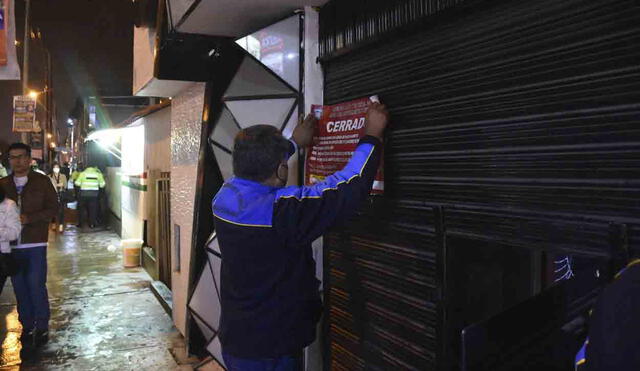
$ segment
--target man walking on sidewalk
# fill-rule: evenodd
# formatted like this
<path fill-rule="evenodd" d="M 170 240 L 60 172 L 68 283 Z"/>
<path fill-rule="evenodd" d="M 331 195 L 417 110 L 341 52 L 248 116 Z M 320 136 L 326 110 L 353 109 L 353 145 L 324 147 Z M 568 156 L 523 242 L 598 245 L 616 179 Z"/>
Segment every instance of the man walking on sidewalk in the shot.
<path fill-rule="evenodd" d="M 23 328 L 21 339 L 23 347 L 27 349 L 31 346 L 44 344 L 48 339 L 48 328 L 50 315 L 48 295 L 46 285 L 47 265 L 46 261 L 49 223 L 56 214 L 59 206 L 56 192 L 50 179 L 46 176 L 33 171 L 30 167 L 31 161 L 31 149 L 28 145 L 21 143 L 14 143 L 9 148 L 9 160 L 13 173 L 9 176 L 0 180 L 0 186 L 4 190 L 7 197 L 13 200 L 18 204 L 22 226 L 22 232 L 17 244 L 11 250 L 19 269 L 18 273 L 11 278 L 17 300 L 19 319 Z"/>
<path fill-rule="evenodd" d="M 274 126 L 258 125 L 243 129 L 235 138 L 233 157 L 234 178 L 225 183 L 213 200 L 214 221 L 222 255 L 220 337 L 224 360 L 228 369 L 243 371 L 264 371 L 268 370 L 297 371 L 302 370 L 302 349 L 314 341 L 316 328 L 321 312 L 321 303 L 315 271 L 311 243 L 337 222 L 353 214 L 370 192 L 379 163 L 383 133 L 388 121 L 388 114 L 385 107 L 375 102 L 367 111 L 366 134 L 361 140 L 348 164 L 340 171 L 312 186 L 295 186 L 285 187 L 288 175 L 287 159 L 299 148 L 311 145 L 317 120 L 310 115 L 294 131 L 292 140 L 286 140 Z"/>

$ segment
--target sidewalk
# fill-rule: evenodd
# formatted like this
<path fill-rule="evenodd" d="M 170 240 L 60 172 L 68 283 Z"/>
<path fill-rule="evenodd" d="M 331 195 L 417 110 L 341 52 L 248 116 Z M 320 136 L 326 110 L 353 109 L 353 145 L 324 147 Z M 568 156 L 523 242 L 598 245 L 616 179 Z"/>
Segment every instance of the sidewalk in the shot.
<path fill-rule="evenodd" d="M 173 326 L 171 318 L 166 314 L 149 289 L 150 278 L 142 268 L 123 269 L 121 250 L 109 251 L 107 247 L 118 243 L 119 237 L 111 232 L 78 233 L 74 228 L 60 236 L 51 232 L 48 250 L 48 287 L 51 306 L 50 341 L 31 360 L 21 361 L 19 338 L 21 330 L 17 317 L 14 294 L 9 278 L 0 298 L 0 338 L 2 350 L 0 357 L 0 370 L 173 370 L 180 369 L 169 352 L 170 348 L 182 346 L 182 337 Z"/>

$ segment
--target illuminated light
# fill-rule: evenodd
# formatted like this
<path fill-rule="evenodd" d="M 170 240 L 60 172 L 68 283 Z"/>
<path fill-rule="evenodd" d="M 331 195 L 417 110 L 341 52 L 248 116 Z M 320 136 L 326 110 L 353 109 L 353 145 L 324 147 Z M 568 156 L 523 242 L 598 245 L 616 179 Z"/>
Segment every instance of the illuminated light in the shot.
<path fill-rule="evenodd" d="M 110 146 L 116 143 L 120 140 L 121 134 L 122 134 L 120 129 L 106 129 L 104 130 L 98 130 L 93 132 L 87 137 L 86 141 L 93 140 L 105 145 Z"/>
<path fill-rule="evenodd" d="M 37 99 L 37 98 L 39 94 L 38 92 L 31 90 L 28 94 L 28 96 L 32 98 L 33 99 Z"/>
<path fill-rule="evenodd" d="M 3 361 L 3 365 L 8 366 L 19 365 L 21 361 L 20 358 L 20 354 L 21 344 L 19 339 L 21 326 L 18 317 L 17 309 L 15 307 L 5 318 L 5 327 L 7 330 L 6 336 L 1 345 L 2 351 L 1 357 Z"/>
<path fill-rule="evenodd" d="M 73 125 L 74 124 L 73 120 L 69 118 L 67 121 L 67 122 L 69 125 Z"/>
<path fill-rule="evenodd" d="M 296 58 L 297 56 L 297 54 L 293 53 L 288 53 L 287 55 L 287 59 L 292 60 Z"/>
<path fill-rule="evenodd" d="M 54 148 L 56 147 L 56 143 L 55 142 L 51 142 L 50 145 L 53 149 Z"/>
<path fill-rule="evenodd" d="M 17 40 L 14 41 L 15 46 L 20 46 L 20 42 Z"/>
<path fill-rule="evenodd" d="M 53 137 L 51 133 L 47 133 L 47 138 L 50 139 Z"/>

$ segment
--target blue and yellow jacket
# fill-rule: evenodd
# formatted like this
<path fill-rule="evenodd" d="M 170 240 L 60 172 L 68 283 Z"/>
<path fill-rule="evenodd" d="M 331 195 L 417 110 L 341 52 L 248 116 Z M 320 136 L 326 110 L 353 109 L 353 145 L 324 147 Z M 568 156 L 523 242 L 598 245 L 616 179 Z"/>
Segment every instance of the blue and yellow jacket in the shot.
<path fill-rule="evenodd" d="M 234 178 L 225 183 L 213 200 L 214 223 L 222 255 L 221 276 L 221 300 L 220 337 L 224 352 L 238 357 L 251 358 L 268 358 L 297 353 L 314 340 L 316 326 L 321 314 L 321 303 L 312 252 L 311 243 L 337 222 L 354 214 L 360 204 L 369 195 L 380 159 L 380 142 L 376 137 L 367 136 L 362 138 L 349 163 L 340 171 L 326 178 L 324 182 L 308 186 L 295 186 L 276 188 L 240 178 Z"/>

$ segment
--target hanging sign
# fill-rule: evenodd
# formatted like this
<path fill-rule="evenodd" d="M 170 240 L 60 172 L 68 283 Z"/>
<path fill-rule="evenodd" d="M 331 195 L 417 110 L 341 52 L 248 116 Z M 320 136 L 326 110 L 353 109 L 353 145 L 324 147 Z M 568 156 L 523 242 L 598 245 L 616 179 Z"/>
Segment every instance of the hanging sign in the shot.
<path fill-rule="evenodd" d="M 32 132 L 36 131 L 36 106 L 37 102 L 34 98 L 27 96 L 14 96 L 13 101 L 13 132 Z"/>
<path fill-rule="evenodd" d="M 370 98 L 364 98 L 329 106 L 312 105 L 312 109 L 318 120 L 317 136 L 311 149 L 308 149 L 305 166 L 305 184 L 310 185 L 322 181 L 328 176 L 340 170 L 347 164 L 356 148 L 360 139 L 365 135 L 365 122 L 366 112 L 371 102 Z M 382 161 L 373 185 L 372 194 L 382 194 L 384 189 L 383 165 Z"/>
<path fill-rule="evenodd" d="M 13 6 L 14 2 L 13 0 L 0 0 L 0 80 L 20 80 L 20 71 L 16 56 L 15 37 L 15 22 Z"/>

